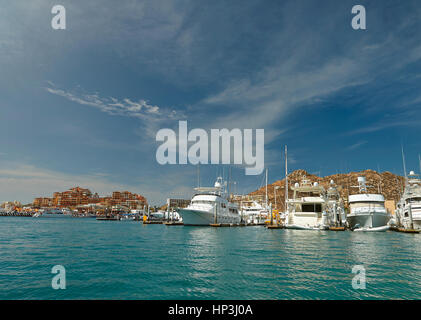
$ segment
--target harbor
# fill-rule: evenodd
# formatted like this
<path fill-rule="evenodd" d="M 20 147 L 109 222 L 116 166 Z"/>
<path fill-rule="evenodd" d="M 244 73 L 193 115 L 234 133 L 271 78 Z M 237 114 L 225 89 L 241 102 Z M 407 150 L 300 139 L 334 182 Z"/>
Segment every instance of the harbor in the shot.
<path fill-rule="evenodd" d="M 421 299 L 421 273 L 418 267 L 421 262 L 421 237 L 397 232 L 366 233 L 293 230 L 289 229 L 269 230 L 259 226 L 243 228 L 169 227 L 162 225 L 143 225 L 137 222 L 107 222 L 94 219 L 69 219 L 62 217 L 47 219 L 24 219 L 17 217 L 2 217 L 0 229 L 2 275 L 0 299 L 116 299 L 352 299 Z M 66 266 L 67 290 L 52 290 L 50 285 L 51 279 L 51 267 L 57 264 Z M 364 265 L 367 273 L 367 290 L 353 290 L 351 282 L 354 275 L 351 271 L 354 265 Z"/>
<path fill-rule="evenodd" d="M 284 179 L 271 184 L 267 182 L 268 173 L 266 170 L 266 181 L 263 187 L 247 195 L 234 194 L 229 191 L 229 181 L 224 181 L 222 177 L 218 177 L 213 187 L 195 187 L 193 199 L 167 199 L 166 204 L 159 207 L 148 205 L 145 197 L 127 192 L 113 192 L 113 196 L 101 198 L 89 190 L 77 187 L 61 194 L 72 193 L 74 198 L 69 197 L 60 204 L 58 193 L 54 193 L 54 198 L 36 198 L 32 204 L 22 205 L 17 201 L 4 203 L 0 211 L 0 216 L 44 218 L 48 217 L 93 218 L 99 221 L 132 221 L 144 224 L 159 224 L 167 226 L 248 227 L 262 226 L 268 229 L 299 229 L 303 230 L 373 232 L 394 231 L 414 234 L 420 232 L 421 181 L 415 171 L 410 171 L 406 177 L 397 176 L 387 172 L 381 174 L 370 170 L 357 173 L 338 175 L 321 178 L 302 170 L 295 170 Z M 369 189 L 376 189 L 378 193 L 369 192 Z M 46 203 L 51 205 L 46 207 L 39 206 Z M 70 202 L 76 205 L 69 206 Z"/>
<path fill-rule="evenodd" d="M 54 192 L 52 198 L 44 197 L 34 199 L 33 204 L 22 205 L 19 201 L 6 202 L 1 205 L 0 216 L 17 216 L 39 218 L 59 216 L 68 217 L 90 217 L 100 221 L 141 221 L 143 225 L 154 224 L 162 224 L 168 226 L 231 227 L 264 226 L 268 229 L 288 229 L 330 231 L 377 232 L 394 231 L 415 234 L 421 232 L 421 177 L 413 171 L 407 172 L 404 152 L 402 147 L 402 157 L 404 177 L 387 172 L 381 173 L 369 169 L 361 172 L 321 177 L 310 174 L 304 170 L 288 171 L 288 149 L 285 145 L 284 154 L 285 178 L 274 182 L 269 188 L 268 177 L 268 169 L 265 170 L 265 181 L 263 187 L 246 195 L 233 193 L 231 167 L 228 166 L 228 181 L 223 175 L 217 177 L 213 186 L 200 186 L 200 166 L 197 167 L 198 186 L 194 188 L 194 194 L 190 199 L 175 199 L 167 198 L 166 204 L 159 207 L 151 207 L 142 195 L 125 191 L 114 191 L 111 196 L 101 197 L 88 189 L 76 187 L 63 192 Z M 418 157 L 421 172 L 421 157 Z M 273 189 L 273 199 L 269 196 Z"/>

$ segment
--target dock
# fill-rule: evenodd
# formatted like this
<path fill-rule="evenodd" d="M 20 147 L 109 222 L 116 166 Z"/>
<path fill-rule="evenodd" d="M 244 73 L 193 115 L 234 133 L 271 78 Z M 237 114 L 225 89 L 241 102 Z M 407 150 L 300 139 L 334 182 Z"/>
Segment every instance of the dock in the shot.
<path fill-rule="evenodd" d="M 413 229 L 399 228 L 396 230 L 397 232 L 410 233 L 415 234 L 420 233 L 420 230 Z"/>
<path fill-rule="evenodd" d="M 333 231 L 344 231 L 346 230 L 345 226 L 339 226 L 335 227 L 333 226 L 328 228 L 330 229 L 328 230 Z"/>
<path fill-rule="evenodd" d="M 14 212 L 0 212 L 0 216 L 5 216 L 22 217 L 32 217 L 34 213 L 32 212 L 18 212 L 12 211 Z"/>
<path fill-rule="evenodd" d="M 409 228 L 399 227 L 395 225 L 394 226 L 390 226 L 389 230 L 392 231 L 405 233 L 409 233 L 416 234 L 420 233 L 420 230 L 414 229 Z"/>
<path fill-rule="evenodd" d="M 212 227 L 228 227 L 235 226 L 237 225 L 226 224 L 218 223 L 214 223 L 209 225 Z"/>
<path fill-rule="evenodd" d="M 143 224 L 163 224 L 163 221 L 160 221 L 156 220 L 158 221 L 152 220 L 145 220 L 144 219 Z"/>
<path fill-rule="evenodd" d="M 98 216 L 97 218 L 96 216 L 96 220 L 101 221 L 118 221 L 120 220 L 116 217 L 102 217 Z"/>
<path fill-rule="evenodd" d="M 268 229 L 282 229 L 285 227 L 281 224 L 267 224 L 266 227 Z"/>
<path fill-rule="evenodd" d="M 167 226 L 180 226 L 185 224 L 183 222 L 173 221 L 167 221 L 162 223 Z"/>

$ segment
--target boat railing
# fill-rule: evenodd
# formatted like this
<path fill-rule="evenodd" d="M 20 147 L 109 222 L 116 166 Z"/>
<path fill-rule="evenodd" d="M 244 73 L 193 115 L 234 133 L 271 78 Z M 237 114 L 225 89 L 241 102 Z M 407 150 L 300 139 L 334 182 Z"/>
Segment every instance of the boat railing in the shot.
<path fill-rule="evenodd" d="M 196 203 L 192 203 L 188 206 L 191 208 L 206 210 L 207 210 L 211 209 L 215 207 L 215 205 L 209 204 Z"/>
<path fill-rule="evenodd" d="M 386 209 L 384 208 L 371 206 L 367 206 L 365 207 L 351 208 L 351 213 L 358 213 L 369 212 L 373 212 L 386 213 Z"/>

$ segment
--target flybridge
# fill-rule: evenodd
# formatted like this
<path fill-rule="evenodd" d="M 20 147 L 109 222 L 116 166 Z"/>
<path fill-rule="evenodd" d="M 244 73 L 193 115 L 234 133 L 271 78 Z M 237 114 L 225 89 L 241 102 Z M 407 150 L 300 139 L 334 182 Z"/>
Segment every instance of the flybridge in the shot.
<path fill-rule="evenodd" d="M 231 130 L 225 129 L 210 129 L 210 140 L 207 132 L 203 129 L 197 128 L 193 129 L 189 132 L 187 128 L 187 121 L 179 121 L 178 139 L 175 131 L 167 128 L 159 130 L 156 135 L 156 141 L 163 141 L 156 151 L 156 158 L 158 163 L 162 165 L 168 164 L 204 164 L 232 164 L 246 166 L 245 171 L 246 175 L 257 175 L 262 173 L 264 168 L 264 129 L 255 129 L 255 145 L 253 145 L 253 129 L 245 129 L 241 130 L 237 128 Z M 178 153 L 178 163 L 177 162 L 177 151 Z M 209 151 L 210 153 L 210 162 L 209 159 Z M 230 161 L 233 157 L 233 162 Z M 189 143 L 192 143 L 189 147 Z M 253 156 L 253 150 L 255 151 Z"/>

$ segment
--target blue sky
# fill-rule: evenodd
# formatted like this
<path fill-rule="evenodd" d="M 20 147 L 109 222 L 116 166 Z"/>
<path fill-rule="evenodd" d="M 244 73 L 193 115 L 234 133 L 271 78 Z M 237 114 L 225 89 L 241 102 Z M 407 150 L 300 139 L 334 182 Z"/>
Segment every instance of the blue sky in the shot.
<path fill-rule="evenodd" d="M 164 203 L 167 197 L 189 197 L 196 182 L 196 168 L 191 165 L 158 165 L 154 155 L 159 144 L 154 136 L 160 128 L 176 128 L 179 120 L 187 120 L 189 128 L 265 128 L 265 159 L 271 182 L 283 178 L 283 145 L 288 144 L 291 170 L 302 168 L 310 172 L 325 174 L 378 168 L 402 174 L 401 143 L 405 149 L 408 169 L 418 169 L 418 155 L 421 151 L 421 20 L 421 3 L 417 1 L 315 1 L 121 1 L 96 0 L 84 1 L 8 1 L 0 0 L 0 201 L 9 200 L 31 201 L 36 196 L 47 196 L 78 184 L 105 195 L 116 189 L 125 189 L 145 195 L 153 205 Z M 232 168 L 238 192 L 251 192 L 262 184 L 262 176 L 245 176 L 243 168 Z M 351 28 L 351 7 L 356 4 L 363 4 L 367 11 L 367 29 L 356 31 Z M 66 9 L 67 30 L 51 29 L 51 7 L 61 3 Z M 201 184 L 212 184 L 221 166 L 202 165 Z"/>

